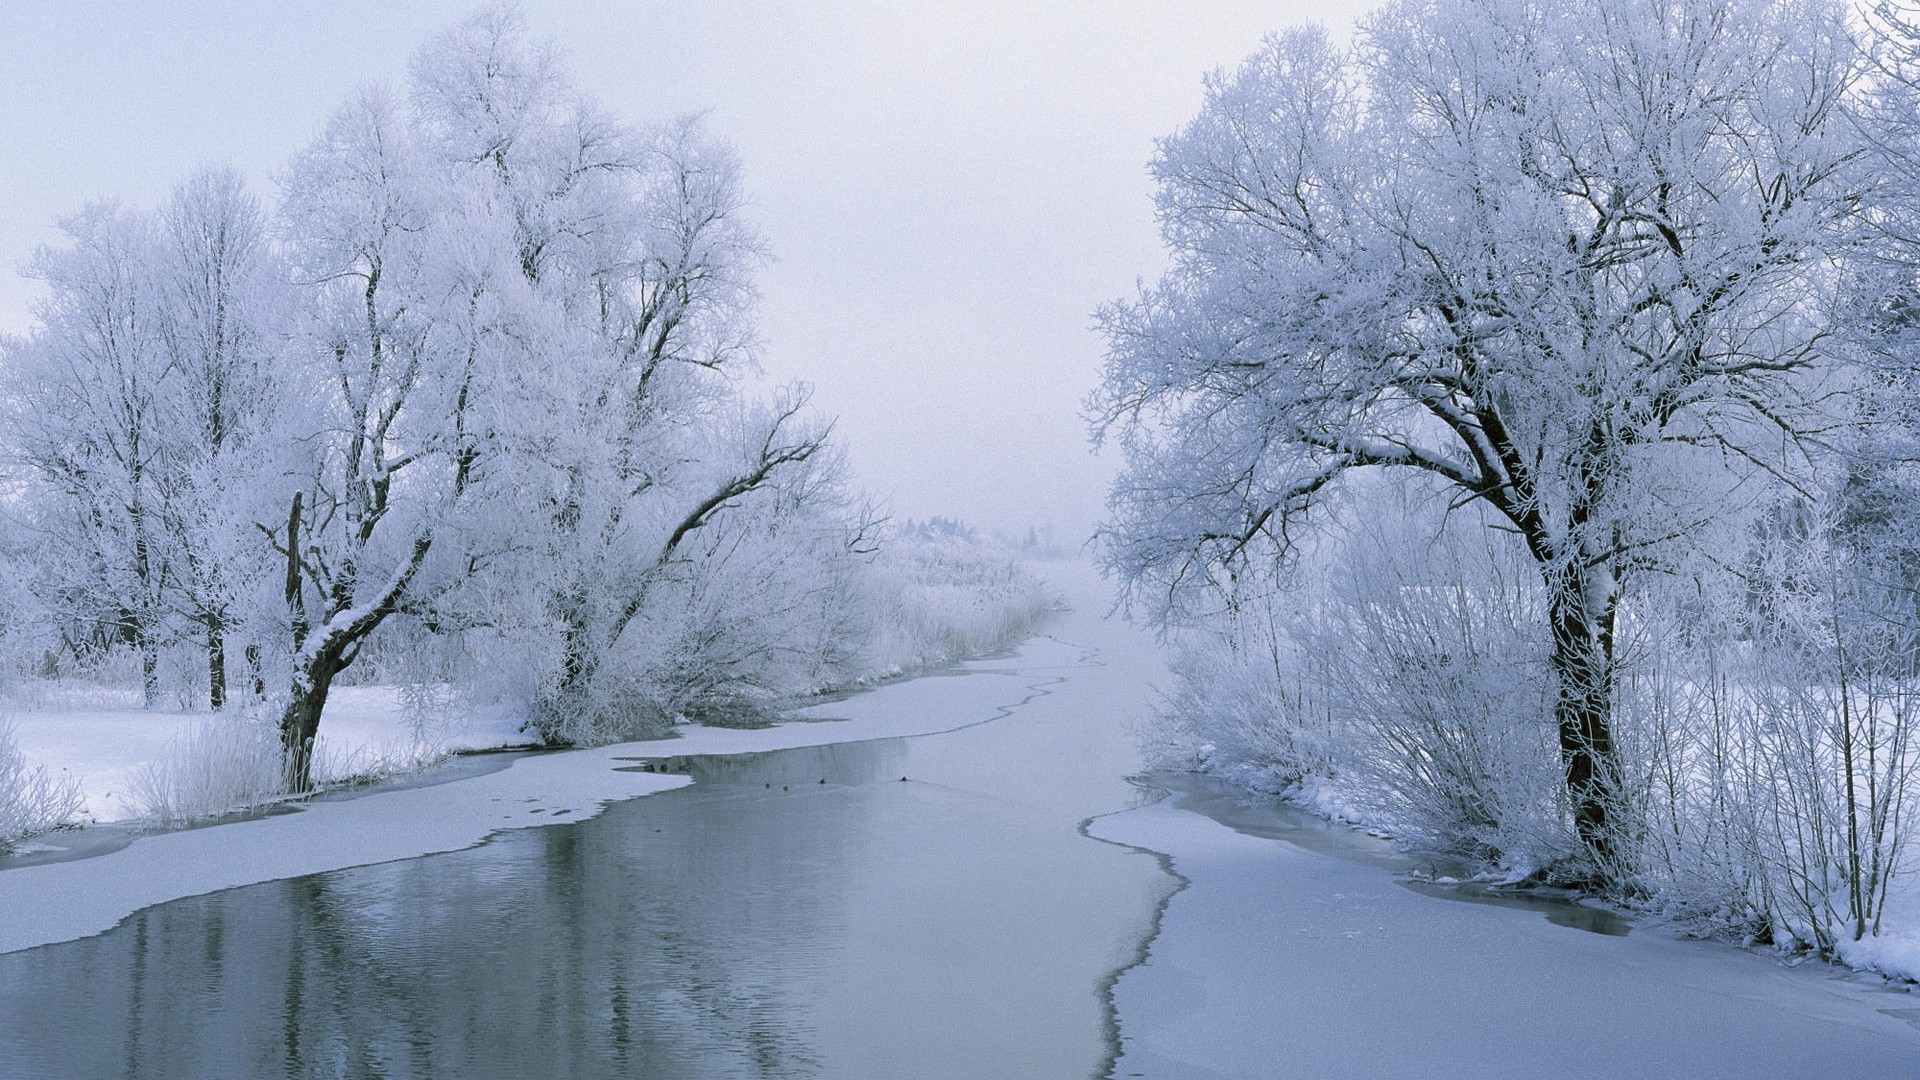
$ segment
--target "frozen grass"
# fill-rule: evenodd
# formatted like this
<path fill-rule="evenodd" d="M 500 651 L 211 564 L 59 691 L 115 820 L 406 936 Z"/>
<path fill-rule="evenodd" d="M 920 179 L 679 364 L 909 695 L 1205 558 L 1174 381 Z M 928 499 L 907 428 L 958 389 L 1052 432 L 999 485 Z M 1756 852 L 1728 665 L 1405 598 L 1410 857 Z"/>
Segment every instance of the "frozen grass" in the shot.
<path fill-rule="evenodd" d="M 260 789 L 266 767 L 257 760 L 272 747 L 272 723 L 204 713 L 153 711 L 139 709 L 137 692 L 117 694 L 97 688 L 49 684 L 34 691 L 37 707 L 13 701 L 17 745 L 26 763 L 46 766 L 52 775 L 72 778 L 84 800 L 79 819 L 99 823 L 152 815 L 175 820 L 216 815 L 234 807 L 234 793 Z M 469 713 L 451 707 L 425 716 L 394 686 L 337 687 L 329 699 L 316 752 L 316 778 L 327 785 L 347 783 L 414 770 L 451 752 L 525 744 L 518 718 L 504 713 Z"/>
<path fill-rule="evenodd" d="M 0 850 L 25 837 L 52 829 L 75 819 L 83 808 L 83 799 L 79 785 L 71 777 L 53 774 L 45 765 L 29 766 L 15 742 L 12 721 L 0 719 Z"/>
<path fill-rule="evenodd" d="M 212 716 L 194 721 L 169 742 L 162 757 L 137 767 L 131 774 L 127 796 L 138 815 L 170 823 L 203 819 L 271 800 L 285 790 L 279 739 L 270 725 L 242 717 Z"/>
<path fill-rule="evenodd" d="M 137 815 L 169 823 L 202 820 L 274 801 L 285 792 L 278 732 L 272 724 L 235 714 L 197 718 L 169 742 L 162 757 L 137 767 L 131 775 L 127 796 Z M 346 786 L 371 782 L 419 770 L 448 756 L 445 748 L 407 736 L 375 743 L 324 737 L 317 741 L 313 775 L 321 786 Z"/>

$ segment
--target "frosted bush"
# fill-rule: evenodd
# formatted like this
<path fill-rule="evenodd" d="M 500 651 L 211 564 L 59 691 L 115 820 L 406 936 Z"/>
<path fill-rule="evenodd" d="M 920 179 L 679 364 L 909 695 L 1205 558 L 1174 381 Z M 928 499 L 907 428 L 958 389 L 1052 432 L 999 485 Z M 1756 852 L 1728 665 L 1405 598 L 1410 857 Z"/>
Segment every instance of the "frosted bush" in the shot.
<path fill-rule="evenodd" d="M 867 598 L 870 638 L 859 659 L 854 678 L 870 678 L 906 672 L 964 657 L 979 656 L 1004 648 L 1031 632 L 1060 601 L 1041 578 L 1016 554 L 982 539 L 964 525 L 936 517 L 925 524 L 908 523 L 882 549 L 869 576 Z"/>
<path fill-rule="evenodd" d="M 1333 755 L 1348 799 L 1417 848 L 1528 871 L 1557 862 L 1573 848 L 1560 826 L 1562 788 L 1550 725 L 1553 685 L 1540 641 L 1537 593 L 1482 573 L 1446 586 L 1397 571 L 1397 564 L 1384 558 L 1370 565 L 1356 560 L 1327 615 L 1304 634 L 1309 653 L 1317 657 L 1316 690 L 1341 721 L 1341 737 Z"/>
<path fill-rule="evenodd" d="M 1467 530 L 1449 533 L 1412 503 L 1382 517 L 1396 525 L 1353 533 L 1284 583 L 1274 574 L 1250 572 L 1222 584 L 1222 608 L 1184 636 L 1171 662 L 1175 680 L 1155 731 L 1161 755 L 1185 753 L 1209 772 L 1359 817 L 1422 850 L 1529 874 L 1562 863 L 1576 846 L 1564 825 L 1563 787 L 1551 723 L 1553 682 L 1544 652 L 1539 578 L 1497 544 L 1489 545 Z"/>
<path fill-rule="evenodd" d="M 1147 760 L 1161 767 L 1200 767 L 1270 793 L 1294 793 L 1303 783 L 1333 775 L 1334 731 L 1330 711 L 1305 687 L 1303 659 L 1295 642 L 1277 630 L 1267 609 L 1257 619 L 1237 619 L 1235 633 L 1226 635 L 1190 635 L 1176 645 L 1170 666 L 1174 680 L 1155 724 L 1145 734 Z"/>
<path fill-rule="evenodd" d="M 52 829 L 73 820 L 81 813 L 84 803 L 78 784 L 70 778 L 54 775 L 44 766 L 29 766 L 19 751 L 10 721 L 0 719 L 0 849 L 25 837 Z"/>
<path fill-rule="evenodd" d="M 286 777 L 278 732 L 271 724 L 242 716 L 217 715 L 196 721 L 169 742 L 163 758 L 140 767 L 130 779 L 130 799 L 138 814 L 163 821 L 178 822 L 207 818 L 268 801 L 286 791 Z"/>
<path fill-rule="evenodd" d="M 1058 601 L 1021 558 L 956 523 L 937 519 L 927 524 L 909 524 L 887 537 L 871 555 L 850 554 L 835 538 L 782 533 L 742 538 L 693 567 L 662 575 L 648 587 L 646 617 L 633 622 L 578 699 L 542 717 L 542 730 L 560 742 L 593 743 L 653 735 L 682 722 L 745 726 L 770 722 L 781 709 L 810 694 L 890 677 L 1005 648 L 1032 631 Z"/>

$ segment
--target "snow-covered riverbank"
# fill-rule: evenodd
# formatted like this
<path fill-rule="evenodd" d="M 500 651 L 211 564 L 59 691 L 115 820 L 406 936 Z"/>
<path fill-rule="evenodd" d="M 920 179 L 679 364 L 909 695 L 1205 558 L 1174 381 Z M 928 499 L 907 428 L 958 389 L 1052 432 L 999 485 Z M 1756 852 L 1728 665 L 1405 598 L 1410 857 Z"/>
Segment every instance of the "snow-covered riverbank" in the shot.
<path fill-rule="evenodd" d="M 1907 1077 L 1920 1068 L 1920 999 L 1874 976 L 1848 974 L 1816 961 L 1795 965 L 1719 943 L 1677 939 L 1650 927 L 1616 937 L 1557 926 L 1536 912 L 1437 899 L 1404 887 L 1392 869 L 1238 831 L 1191 810 L 1178 797 L 1094 821 L 1089 830 L 1096 837 L 1165 853 L 1186 886 L 1170 900 L 1144 962 L 1121 976 L 1113 992 L 1125 1049 L 1112 1075 L 1170 1080 L 1273 1076 L 1518 1077 Z"/>
<path fill-rule="evenodd" d="M 84 821 L 96 824 L 125 821 L 143 816 L 146 809 L 138 792 L 142 771 L 158 767 L 198 726 L 222 721 L 202 711 L 160 711 L 141 708 L 138 690 L 69 690 L 10 715 L 15 742 L 24 760 L 77 784 L 84 802 Z M 388 685 L 337 688 L 329 700 L 317 753 L 323 774 L 394 773 L 458 752 L 524 745 L 529 741 L 516 718 L 506 714 L 448 716 L 438 721 L 412 719 L 399 690 Z"/>

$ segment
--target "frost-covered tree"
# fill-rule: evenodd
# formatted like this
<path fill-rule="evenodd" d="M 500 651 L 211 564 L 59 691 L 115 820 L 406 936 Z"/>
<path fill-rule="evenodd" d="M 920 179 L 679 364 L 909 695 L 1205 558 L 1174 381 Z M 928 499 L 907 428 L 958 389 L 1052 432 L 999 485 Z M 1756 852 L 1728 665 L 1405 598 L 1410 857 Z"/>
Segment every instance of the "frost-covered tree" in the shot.
<path fill-rule="evenodd" d="M 838 655 L 850 644 L 848 595 L 837 589 L 847 557 L 861 546 L 866 523 L 846 495 L 844 463 L 828 442 L 829 427 L 806 415 L 807 393 L 790 388 L 767 407 L 737 406 L 714 420 L 698 457 L 649 499 L 616 506 L 618 526 L 592 568 L 596 585 L 568 623 L 560 680 L 543 707 L 543 721 L 590 732 L 620 712 L 629 728 L 655 726 L 688 716 L 755 718 L 770 702 L 828 683 Z"/>
<path fill-rule="evenodd" d="M 747 534 L 783 528 L 765 515 L 818 515 L 825 501 L 794 498 L 802 490 L 820 491 L 826 430 L 805 415 L 805 393 L 788 392 L 768 408 L 741 408 L 735 377 L 754 368 L 753 274 L 765 257 L 759 238 L 744 224 L 738 162 L 692 118 L 640 132 L 615 122 L 572 90 L 551 51 L 528 42 L 521 19 L 511 9 L 491 9 L 429 42 L 413 65 L 413 103 L 428 144 L 454 182 L 491 215 L 517 259 L 516 301 L 538 346 L 540 378 L 521 380 L 522 430 L 503 434 L 498 470 L 531 497 L 517 503 L 520 541 L 495 563 L 484 592 L 529 598 L 528 581 L 542 581 L 548 626 L 519 628 L 557 641 L 528 641 L 527 653 L 553 657 L 538 677 L 537 720 L 548 732 L 592 730 L 615 696 L 631 724 L 674 706 L 635 704 L 633 674 L 639 642 L 676 642 L 674 667 L 740 666 L 737 632 L 756 623 L 730 606 L 741 625 L 714 632 L 714 607 L 687 604 L 687 595 L 713 596 L 731 552 Z M 470 604 L 452 620 L 474 626 L 490 619 Z M 703 660 L 687 647 L 706 640 L 717 652 Z M 450 616 L 465 598 L 452 596 L 436 617 Z M 693 632 L 686 620 L 706 621 L 707 632 Z M 812 593 L 792 581 L 788 596 Z"/>
<path fill-rule="evenodd" d="M 516 12 L 490 8 L 430 41 L 415 58 L 405 103 L 370 93 L 346 108 L 288 172 L 283 231 L 306 312 L 290 352 L 289 477 L 280 517 L 261 526 L 284 565 L 293 691 L 283 728 L 291 753 L 309 754 L 328 686 L 390 618 L 403 615 L 418 642 L 483 634 L 534 671 L 542 729 L 551 735 L 592 730 L 579 716 L 606 706 L 605 670 L 633 671 L 638 641 L 675 641 L 680 664 L 699 665 L 687 642 L 734 640 L 667 629 L 712 608 L 661 603 L 665 579 L 710 596 L 725 545 L 704 544 L 728 527 L 779 531 L 764 516 L 791 512 L 800 490 L 818 490 L 826 430 L 806 416 L 804 395 L 784 396 L 773 409 L 743 408 L 730 375 L 751 365 L 751 272 L 764 256 L 741 219 L 737 162 L 689 120 L 642 133 L 615 122 L 571 88 L 551 51 L 529 42 Z"/>
<path fill-rule="evenodd" d="M 202 170 L 177 187 L 159 215 L 153 259 L 160 342 L 168 377 L 153 427 L 166 444 L 165 468 L 161 471 L 161 515 L 173 568 L 171 599 L 175 616 L 198 628 L 205 651 L 209 706 L 218 711 L 228 699 L 227 639 L 256 562 L 248 558 L 252 485 L 272 395 L 270 355 L 280 334 L 275 301 L 284 299 L 262 209 L 232 168 Z"/>
<path fill-rule="evenodd" d="M 1645 0 L 1603 5 L 1469 0 L 1391 4 L 1363 20 L 1350 49 L 1309 28 L 1278 35 L 1236 70 L 1210 77 L 1200 115 L 1162 143 L 1154 164 L 1160 221 L 1174 268 L 1138 298 L 1103 312 L 1111 353 L 1093 408 L 1096 432 L 1121 442 L 1128 464 L 1114 491 L 1104 558 L 1137 597 L 1174 619 L 1216 566 L 1296 552 L 1347 477 L 1361 470 L 1417 472 L 1491 508 L 1540 570 L 1557 692 L 1552 712 L 1574 823 L 1589 852 L 1608 862 L 1608 814 L 1621 780 L 1611 721 L 1617 623 L 1629 578 L 1724 511 L 1749 480 L 1800 476 L 1828 431 L 1845 420 L 1830 367 L 1827 309 L 1859 201 L 1858 140 L 1842 111 L 1856 68 L 1845 12 L 1838 4 Z"/>
<path fill-rule="evenodd" d="M 167 592 L 176 571 L 168 556 L 162 510 L 165 443 L 160 416 L 168 373 L 162 333 L 162 305 L 154 272 L 155 232 L 146 216 L 100 201 L 61 222 L 65 244 L 40 249 L 28 269 L 48 286 L 36 309 L 38 328 L 6 348 L 11 448 L 25 467 L 27 514 L 40 537 L 57 616 L 77 629 L 79 639 L 129 646 L 140 658 L 146 704 L 156 699 L 158 656 L 169 633 Z"/>
<path fill-rule="evenodd" d="M 477 227 L 464 206 L 445 197 L 401 111 L 379 91 L 366 91 L 336 113 L 315 143 L 297 157 L 288 173 L 283 214 L 295 279 L 303 291 L 303 311 L 278 382 L 282 428 L 277 442 L 291 451 L 284 515 L 260 526 L 283 565 L 291 686 L 280 725 L 296 788 L 308 785 L 311 751 L 331 684 L 354 660 L 370 635 L 398 610 L 435 546 L 441 524 L 470 482 L 475 462 L 467 435 L 475 408 L 472 379 L 488 321 L 475 313 L 487 296 L 484 239 L 467 245 L 449 223 Z M 478 250 L 480 266 L 462 262 Z"/>
<path fill-rule="evenodd" d="M 225 640 L 245 562 L 236 548 L 247 514 L 235 500 L 253 469 L 245 450 L 267 390 L 261 360 L 272 334 L 266 293 L 272 274 L 262 211 L 230 169 L 209 169 L 180 184 L 157 216 L 99 203 L 66 221 L 67 244 L 40 251 L 32 267 L 49 285 L 36 332 L 9 350 L 14 448 L 29 468 L 22 507 L 38 528 L 57 617 L 91 635 L 131 646 L 140 656 L 148 704 L 158 692 L 156 669 L 161 648 L 197 634 L 206 649 L 210 702 L 217 709 L 225 702 Z"/>

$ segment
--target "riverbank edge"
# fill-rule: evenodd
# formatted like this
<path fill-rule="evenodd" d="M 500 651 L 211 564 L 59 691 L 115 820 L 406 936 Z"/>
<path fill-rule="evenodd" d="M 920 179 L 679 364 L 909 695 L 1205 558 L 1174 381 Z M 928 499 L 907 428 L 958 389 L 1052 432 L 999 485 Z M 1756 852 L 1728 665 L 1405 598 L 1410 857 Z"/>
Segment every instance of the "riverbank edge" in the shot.
<path fill-rule="evenodd" d="M 505 831 L 590 818 L 612 803 L 685 785 L 689 777 L 630 770 L 632 762 L 691 755 L 724 755 L 950 732 L 1001 719 L 1028 702 L 1055 678 L 1047 669 L 1083 665 L 1086 650 L 1049 634 L 1050 619 L 1012 649 L 860 687 L 845 696 L 811 704 L 777 725 L 751 729 L 708 727 L 676 730 L 673 737 L 515 755 L 502 769 L 421 784 L 416 776 L 336 791 L 211 823 L 130 836 L 124 843 L 78 858 L 0 867 L 0 908 L 11 916 L 0 930 L 0 955 L 92 936 L 157 903 L 275 880 L 463 849 Z M 980 677 L 978 691 L 940 709 L 925 690 L 957 677 Z M 253 863 L 229 849 L 275 850 L 278 855 Z M 418 826 L 397 836 L 380 826 L 382 817 Z M 455 808 L 452 822 L 430 810 L 434 802 Z M 339 842 L 356 834 L 373 842 L 358 846 Z M 846 717 L 816 715 L 830 708 Z"/>

